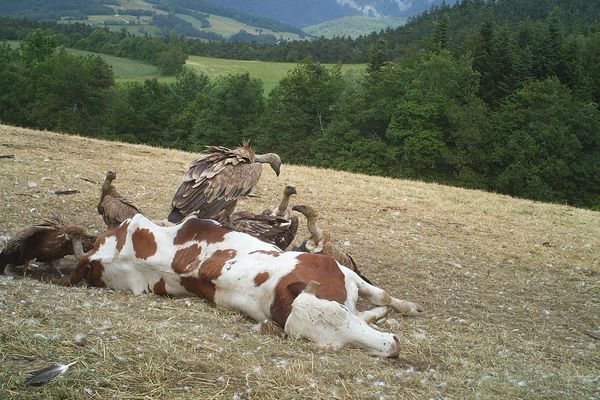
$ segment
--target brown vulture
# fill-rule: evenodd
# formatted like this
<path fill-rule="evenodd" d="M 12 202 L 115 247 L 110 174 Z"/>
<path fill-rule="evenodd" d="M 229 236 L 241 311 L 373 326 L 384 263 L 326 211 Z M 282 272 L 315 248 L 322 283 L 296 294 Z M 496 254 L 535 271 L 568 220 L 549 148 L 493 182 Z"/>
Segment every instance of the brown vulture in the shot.
<path fill-rule="evenodd" d="M 169 222 L 178 223 L 189 214 L 195 213 L 204 218 L 213 218 L 226 222 L 235 208 L 238 199 L 250 194 L 251 190 L 256 186 L 262 171 L 261 163 L 269 163 L 278 177 L 280 172 L 281 162 L 280 158 L 277 154 L 269 153 L 257 156 L 246 142 L 243 146 L 232 150 L 221 146 L 207 146 L 207 153 L 191 163 L 172 201 L 172 209 L 168 217 Z"/>
<path fill-rule="evenodd" d="M 302 243 L 300 247 L 294 249 L 294 250 L 327 255 L 333 258 L 341 264 L 351 269 L 359 275 L 364 280 L 368 283 L 372 283 L 368 279 L 361 274 L 356 263 L 351 256 L 334 243 L 331 240 L 330 234 L 322 230 L 318 225 L 318 212 L 314 207 L 305 205 L 293 205 L 292 210 L 302 213 L 307 218 L 307 226 L 310 233 L 311 237 Z"/>
<path fill-rule="evenodd" d="M 102 187 L 101 197 L 97 208 L 98 212 L 102 217 L 105 223 L 110 230 L 118 226 L 125 220 L 139 213 L 144 214 L 141 210 L 135 203 L 121 195 L 112 184 L 112 182 L 116 177 L 116 173 L 112 171 L 108 171 Z"/>
<path fill-rule="evenodd" d="M 40 223 L 25 226 L 15 233 L 6 245 L 0 254 L 0 273 L 4 273 L 7 265 L 17 266 L 25 264 L 34 259 L 51 265 L 60 273 L 57 267 L 58 261 L 68 255 L 74 254 L 79 258 L 83 253 L 92 250 L 96 237 L 87 233 L 84 227 L 72 224 L 67 218 L 58 215 L 43 219 Z"/>
<path fill-rule="evenodd" d="M 231 228 L 237 231 L 244 232 L 256 237 L 264 241 L 275 245 L 284 250 L 289 246 L 294 239 L 298 228 L 299 222 L 298 217 L 294 216 L 290 217 L 287 209 L 290 196 L 297 193 L 295 187 L 290 186 L 286 186 L 284 190 L 281 202 L 277 208 L 273 210 L 267 209 L 260 214 L 255 214 L 245 211 L 236 212 L 232 213 L 227 224 Z"/>

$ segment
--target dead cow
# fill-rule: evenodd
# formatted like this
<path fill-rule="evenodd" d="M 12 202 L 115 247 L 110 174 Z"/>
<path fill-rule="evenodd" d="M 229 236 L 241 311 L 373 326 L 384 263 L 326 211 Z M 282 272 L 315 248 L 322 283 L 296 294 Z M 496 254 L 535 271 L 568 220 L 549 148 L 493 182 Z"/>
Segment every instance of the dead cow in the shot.
<path fill-rule="evenodd" d="M 177 296 L 198 295 L 226 308 L 242 312 L 257 321 L 272 320 L 281 325 L 289 336 L 309 338 L 321 346 L 339 348 L 347 344 L 358 346 L 375 355 L 394 357 L 399 355 L 399 341 L 395 335 L 374 329 L 367 323 L 386 315 L 388 305 L 403 315 L 414 316 L 423 311 L 419 305 L 391 297 L 383 290 L 367 283 L 354 272 L 327 256 L 289 251 L 285 252 L 276 247 L 246 234 L 229 230 L 216 222 L 191 216 L 178 226 L 162 227 L 156 225 L 139 213 L 115 229 L 107 232 L 98 238 L 93 249 L 82 257 L 68 282 L 75 285 L 83 280 L 94 286 L 128 290 L 137 294 L 148 293 Z M 379 307 L 363 312 L 357 310 L 355 305 L 360 295 Z"/>

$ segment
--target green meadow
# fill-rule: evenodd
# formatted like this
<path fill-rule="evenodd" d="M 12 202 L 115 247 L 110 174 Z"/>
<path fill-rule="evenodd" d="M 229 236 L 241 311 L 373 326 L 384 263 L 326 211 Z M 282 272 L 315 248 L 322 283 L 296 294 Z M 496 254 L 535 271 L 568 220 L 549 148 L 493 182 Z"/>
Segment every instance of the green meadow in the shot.
<path fill-rule="evenodd" d="M 189 56 L 185 67 L 205 74 L 211 79 L 231 74 L 249 73 L 251 77 L 262 80 L 265 94 L 269 93 L 286 74 L 295 67 L 297 63 L 269 62 L 263 61 L 223 59 L 197 56 Z M 74 54 L 81 55 L 97 55 L 101 57 L 112 66 L 117 83 L 132 82 L 141 82 L 147 79 L 157 79 L 162 82 L 171 82 L 175 80 L 175 76 L 161 76 L 158 67 L 146 62 L 120 57 L 74 49 L 67 49 Z M 344 64 L 341 71 L 349 76 L 355 76 L 365 70 L 365 64 Z M 19 41 L 8 41 L 13 48 L 19 45 Z M 332 67 L 333 63 L 325 65 Z"/>
<path fill-rule="evenodd" d="M 243 73 L 248 72 L 251 77 L 259 79 L 263 81 L 265 93 L 269 93 L 286 74 L 296 66 L 296 63 L 271 62 L 248 60 L 236 60 L 222 59 L 198 56 L 190 56 L 187 61 L 186 66 L 196 71 L 201 72 L 212 78 L 232 74 Z M 346 64 L 342 66 L 342 73 L 351 75 L 360 73 L 365 69 L 365 64 Z M 334 64 L 325 64 L 330 67 Z"/>
<path fill-rule="evenodd" d="M 97 55 L 104 59 L 107 63 L 111 65 L 117 82 L 142 81 L 146 79 L 158 79 L 161 81 L 173 81 L 175 77 L 169 76 L 161 76 L 158 67 L 146 62 L 120 57 L 74 49 L 70 49 L 68 50 L 74 54 L 81 55 Z"/>

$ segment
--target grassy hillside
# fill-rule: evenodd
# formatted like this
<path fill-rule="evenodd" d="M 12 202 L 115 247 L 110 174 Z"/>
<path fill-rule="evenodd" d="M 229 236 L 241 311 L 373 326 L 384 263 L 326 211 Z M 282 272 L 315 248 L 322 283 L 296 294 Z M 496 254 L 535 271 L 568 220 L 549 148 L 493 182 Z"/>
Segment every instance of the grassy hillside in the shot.
<path fill-rule="evenodd" d="M 78 19 L 68 18 L 61 21 L 67 23 L 79 22 L 89 24 L 95 27 L 107 27 L 115 32 L 124 29 L 130 33 L 140 35 L 147 34 L 154 35 L 159 32 L 150 15 L 143 15 L 139 16 L 129 15 L 123 10 L 138 10 L 147 11 L 161 15 L 168 15 L 167 11 L 160 9 L 152 4 L 141 0 L 118 0 L 118 5 L 114 4 L 106 5 L 116 11 L 114 15 L 88 15 L 87 19 Z M 177 17 L 191 24 L 196 30 L 207 32 L 213 32 L 227 38 L 241 30 L 254 34 L 258 34 L 260 29 L 261 34 L 272 34 L 278 38 L 281 37 L 287 40 L 298 40 L 300 36 L 296 33 L 288 32 L 275 32 L 271 30 L 250 25 L 232 18 L 220 15 L 216 15 L 207 13 L 210 27 L 206 28 L 202 27 L 200 20 L 192 15 L 177 13 Z"/>
<path fill-rule="evenodd" d="M 259 33 L 275 35 L 278 39 L 280 37 L 286 40 L 298 40 L 300 35 L 288 32 L 275 32 L 268 29 L 263 29 L 252 26 L 246 24 L 231 18 L 215 15 L 210 15 L 208 19 L 211 26 L 208 28 L 201 28 L 198 20 L 192 16 L 183 14 L 178 14 L 177 16 L 182 19 L 191 23 L 197 30 L 212 32 L 216 33 L 227 38 L 241 30 L 242 30 L 258 36 Z"/>
<path fill-rule="evenodd" d="M 350 37 L 355 38 L 361 35 L 366 35 L 373 32 L 378 32 L 387 28 L 395 28 L 405 24 L 405 19 L 399 18 L 388 18 L 390 17 L 381 18 L 358 16 L 350 16 L 328 21 L 315 25 L 308 26 L 302 29 L 311 36 L 331 38 L 334 37 Z"/>
<path fill-rule="evenodd" d="M 175 77 L 167 77 L 161 76 L 158 67 L 145 62 L 122 57 L 118 57 L 99 53 L 95 53 L 76 49 L 69 49 L 70 52 L 79 55 L 98 55 L 103 58 L 106 62 L 112 66 L 115 76 L 117 82 L 136 81 L 157 78 L 162 81 L 167 80 L 173 80 Z"/>
<path fill-rule="evenodd" d="M 284 76 L 285 78 L 286 73 L 297 65 L 296 63 L 289 63 L 224 59 L 196 56 L 190 56 L 187 61 L 186 66 L 206 74 L 212 78 L 223 75 L 248 72 L 251 76 L 262 80 L 264 85 L 265 93 L 269 93 Z M 342 71 L 349 74 L 362 72 L 365 68 L 365 64 L 347 64 L 342 66 Z"/>
<path fill-rule="evenodd" d="M 401 398 L 507 399 L 524 398 L 582 399 L 600 397 L 598 382 L 599 342 L 593 336 L 600 327 L 600 213 L 431 184 L 285 165 L 279 178 L 266 168 L 254 197 L 240 203 L 239 208 L 257 211 L 274 204 L 284 184 L 295 184 L 299 193 L 293 202 L 312 204 L 321 209 L 322 227 L 352 254 L 366 276 L 395 295 L 425 305 L 427 315 L 413 319 L 390 315 L 380 328 L 397 333 L 402 347 L 399 360 L 373 358 L 349 347 L 335 352 L 316 348 L 312 343 L 259 333 L 253 320 L 213 306 L 199 298 L 175 299 L 83 287 L 65 288 L 28 278 L 16 279 L 0 275 L 0 398 L 22 399 L 55 398 L 218 398 L 350 398 L 354 399 Z M 0 240 L 5 241 L 17 228 L 57 211 L 97 232 L 104 225 L 95 210 L 105 170 L 117 170 L 117 188 L 144 208 L 150 218 L 164 218 L 185 166 L 196 154 L 41 132 L 0 125 L 0 155 L 15 158 L 0 158 L 2 209 Z M 23 388 L 26 372 L 53 362 L 78 362 L 65 376 L 39 388 Z M 54 190 L 74 188 L 81 192 L 70 196 L 55 196 Z M 86 335 L 84 343 L 75 344 L 75 335 Z M 304 223 L 296 240 L 307 237 Z M 64 261 L 65 269 L 74 264 L 72 258 Z"/>

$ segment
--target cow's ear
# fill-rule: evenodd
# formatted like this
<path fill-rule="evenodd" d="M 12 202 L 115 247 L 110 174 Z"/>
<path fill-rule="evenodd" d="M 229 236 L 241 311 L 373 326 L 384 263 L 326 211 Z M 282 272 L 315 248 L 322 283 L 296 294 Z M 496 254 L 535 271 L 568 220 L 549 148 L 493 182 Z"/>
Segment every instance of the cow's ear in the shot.
<path fill-rule="evenodd" d="M 290 283 L 287 287 L 287 290 L 292 294 L 294 298 L 298 296 L 299 294 L 303 292 L 307 285 L 306 283 L 302 282 L 292 282 L 294 283 Z"/>

